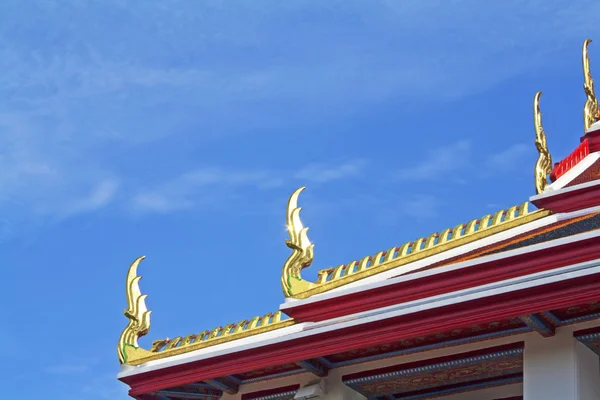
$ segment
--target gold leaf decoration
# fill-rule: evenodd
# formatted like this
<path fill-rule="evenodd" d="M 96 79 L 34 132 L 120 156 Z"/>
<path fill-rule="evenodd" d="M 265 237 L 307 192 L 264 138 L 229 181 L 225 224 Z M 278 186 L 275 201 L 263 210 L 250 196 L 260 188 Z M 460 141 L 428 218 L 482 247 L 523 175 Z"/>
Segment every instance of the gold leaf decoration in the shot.
<path fill-rule="evenodd" d="M 301 209 L 297 204 L 299 195 L 306 187 L 302 187 L 293 192 L 288 201 L 286 216 L 286 227 L 290 238 L 286 241 L 286 245 L 293 251 L 284 264 L 282 271 L 281 280 L 282 289 L 286 297 L 292 297 L 298 293 L 305 291 L 316 286 L 316 284 L 302 279 L 301 274 L 302 269 L 310 266 L 314 259 L 314 246 L 308 238 L 307 234 L 308 228 L 304 226 L 300 218 L 300 213 Z M 324 279 L 321 275 L 319 280 Z"/>
<path fill-rule="evenodd" d="M 534 124 L 536 137 L 534 142 L 539 154 L 534 169 L 534 174 L 536 193 L 537 194 L 543 193 L 548 184 L 548 176 L 552 171 L 552 158 L 548 149 L 546 135 L 542 123 L 542 117 L 539 105 L 539 102 L 542 92 L 537 92 L 534 98 Z"/>
<path fill-rule="evenodd" d="M 236 323 L 228 324 L 222 327 L 217 327 L 211 330 L 205 330 L 195 334 L 186 335 L 185 337 L 179 336 L 172 339 L 162 339 L 154 341 L 150 350 L 143 353 L 136 353 L 133 357 L 129 357 L 127 364 L 132 365 L 138 365 L 150 361 L 184 353 L 219 344 L 263 333 L 293 325 L 296 322 L 292 319 L 282 320 L 282 314 L 280 310 L 274 313 L 269 313 L 261 317 L 255 317 L 249 320 L 243 320 Z"/>
<path fill-rule="evenodd" d="M 136 259 L 129 268 L 126 279 L 126 295 L 128 307 L 124 312 L 125 316 L 129 319 L 128 324 L 122 332 L 118 342 L 117 351 L 119 360 L 121 364 L 127 363 L 130 353 L 142 354 L 147 351 L 139 348 L 138 339 L 148 333 L 150 328 L 150 316 L 151 312 L 147 308 L 145 302 L 147 295 L 142 295 L 140 290 L 139 283 L 142 277 L 137 275 L 137 270 L 139 263 L 145 258 L 143 256 Z"/>
<path fill-rule="evenodd" d="M 600 117 L 598 98 L 595 95 L 594 82 L 590 68 L 590 61 L 588 53 L 588 47 L 592 40 L 590 39 L 586 39 L 583 44 L 582 55 L 582 59 L 584 78 L 584 88 L 587 98 L 584 107 L 584 134 Z"/>

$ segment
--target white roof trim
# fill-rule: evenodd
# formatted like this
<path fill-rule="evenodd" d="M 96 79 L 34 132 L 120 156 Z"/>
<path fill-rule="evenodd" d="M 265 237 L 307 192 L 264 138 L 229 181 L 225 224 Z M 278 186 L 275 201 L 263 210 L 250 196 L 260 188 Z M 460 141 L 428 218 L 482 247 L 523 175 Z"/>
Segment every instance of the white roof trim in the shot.
<path fill-rule="evenodd" d="M 598 121 L 597 121 L 593 124 L 590 127 L 586 132 L 586 134 L 589 133 L 599 130 L 600 130 L 600 120 Z"/>
<path fill-rule="evenodd" d="M 595 180 L 593 181 L 585 182 L 580 184 L 552 191 L 547 191 L 538 195 L 530 197 L 531 202 L 541 199 L 552 197 L 557 195 L 571 192 L 594 186 L 600 185 L 600 180 Z"/>
<path fill-rule="evenodd" d="M 374 322 L 427 310 L 465 302 L 509 292 L 544 285 L 594 274 L 600 273 L 600 259 L 589 262 L 581 263 L 549 271 L 538 273 L 472 288 L 409 302 L 401 304 L 368 311 L 316 323 L 305 323 L 282 329 L 287 334 L 274 337 L 264 334 L 258 335 L 252 338 L 243 339 L 159 360 L 149 362 L 136 367 L 126 367 L 117 376 L 121 378 L 188 363 L 242 351 L 249 349 L 315 335 L 331 331 Z M 296 328 L 294 331 L 288 328 Z"/>
<path fill-rule="evenodd" d="M 600 260 L 592 261 L 493 283 L 467 289 L 367 311 L 315 323 L 303 323 L 273 331 L 170 357 L 161 360 L 151 361 L 136 367 L 125 367 L 118 376 L 120 378 L 187 363 L 242 351 L 271 344 L 278 343 L 375 321 L 418 312 L 426 310 L 531 287 L 565 280 L 600 272 Z M 580 234 L 528 247 L 530 249 L 536 246 L 542 247 L 551 243 L 551 247 L 595 237 L 600 237 L 600 232 L 595 231 Z M 391 284 L 401 281 L 408 281 L 432 274 L 432 270 L 406 276 L 402 276 L 381 284 Z M 458 269 L 475 263 L 467 261 L 462 263 L 440 268 L 446 270 Z M 515 254 L 526 252 L 517 249 L 509 252 Z M 496 255 L 491 255 L 488 259 L 503 258 Z"/>
<path fill-rule="evenodd" d="M 554 192 L 559 190 L 563 188 L 581 174 L 595 162 L 600 158 L 600 152 L 595 152 L 590 154 L 589 154 L 582 160 L 577 164 L 560 177 L 554 182 L 548 186 L 545 192 L 540 195 Z M 531 197 L 533 199 L 538 198 L 539 195 Z"/>
<path fill-rule="evenodd" d="M 309 304 L 354 293 L 392 285 L 402 282 L 418 279 L 451 271 L 466 268 L 487 262 L 495 261 L 528 253 L 538 250 L 550 248 L 587 239 L 593 237 L 600 236 L 600 231 L 592 231 L 553 240 L 507 251 L 460 262 L 458 263 L 413 273 L 408 275 L 401 275 L 387 280 L 366 283 L 357 288 L 349 285 L 344 286 L 344 289 L 336 292 L 331 291 L 302 300 L 302 304 Z M 279 308 L 283 311 L 299 305 L 299 303 L 286 303 Z M 402 267 L 393 270 L 397 274 L 403 272 Z M 599 212 L 600 207 L 595 207 Z"/>
<path fill-rule="evenodd" d="M 575 218 L 593 213 L 600 212 L 600 206 L 597 206 L 567 213 L 554 214 L 540 219 L 455 248 L 378 274 L 360 280 L 329 291 L 324 293 L 312 296 L 307 299 L 286 299 L 286 302 L 279 307 L 282 310 L 300 305 L 344 295 L 357 291 L 371 289 L 370 285 L 396 277 L 398 274 L 402 274 L 420 269 L 432 264 L 465 254 L 478 248 L 485 247 L 548 225 L 568 219 Z M 441 271 L 439 267 L 430 271 Z M 480 257 L 475 260 L 481 260 Z"/>
<path fill-rule="evenodd" d="M 368 284 L 386 280 L 402 274 L 420 269 L 432 264 L 471 252 L 478 248 L 485 247 L 521 234 L 549 225 L 558 221 L 557 215 L 551 215 L 529 223 L 519 226 L 472 242 L 407 264 L 392 269 L 348 284 L 331 290 L 325 293 L 338 293 L 342 292 L 346 293 L 348 289 L 356 288 L 360 287 L 363 291 Z M 304 304 L 308 300 L 313 299 L 324 299 L 323 294 L 311 296 L 309 299 L 303 300 L 293 300 L 284 304 L 279 308 L 292 307 L 300 303 Z"/>

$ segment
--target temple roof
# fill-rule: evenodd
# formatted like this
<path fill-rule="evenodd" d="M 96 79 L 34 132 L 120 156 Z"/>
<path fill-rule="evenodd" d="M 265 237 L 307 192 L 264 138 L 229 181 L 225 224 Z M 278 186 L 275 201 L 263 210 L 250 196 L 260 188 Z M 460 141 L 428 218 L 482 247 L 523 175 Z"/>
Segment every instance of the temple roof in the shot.
<path fill-rule="evenodd" d="M 320 270 L 317 282 L 301 285 L 297 283 L 303 281 L 299 273 L 295 276 L 290 289 L 290 297 L 294 299 L 305 299 L 387 271 L 401 267 L 476 241 L 527 223 L 548 215 L 547 211 L 540 210 L 530 211 L 530 204 L 526 202 L 518 206 L 514 206 L 455 226 L 402 244 L 350 262 L 333 268 Z M 293 285 L 298 285 L 300 289 L 307 288 L 303 291 L 295 291 Z M 396 271 L 404 273 L 412 270 L 409 268 Z M 292 231 L 293 227 L 288 229 Z"/>
<path fill-rule="evenodd" d="M 466 253 L 471 247 L 465 246 L 472 243 L 475 249 L 479 248 L 476 242 L 530 223 L 549 215 L 547 210 L 530 210 L 530 203 L 525 203 L 457 225 L 426 237 L 422 237 L 395 247 L 331 269 L 322 270 L 320 274 L 321 280 L 311 292 L 317 294 L 329 291 L 387 271 L 399 275 L 426 269 L 430 258 L 462 247 Z M 149 351 L 130 348 L 125 351 L 128 355 L 127 364 L 136 365 L 149 361 L 185 353 L 292 326 L 297 322 L 292 318 L 287 318 L 280 310 L 261 317 L 256 317 L 220 327 L 170 339 L 155 340 Z M 425 266 L 415 266 L 416 261 L 426 262 Z M 510 237 L 519 233 L 515 231 Z"/>
<path fill-rule="evenodd" d="M 206 348 L 239 340 L 250 345 L 261 338 L 293 334 L 301 323 L 315 320 L 299 319 L 294 309 L 344 295 L 344 293 L 366 291 L 369 285 L 402 276 L 459 263 L 475 264 L 496 255 L 511 254 L 518 250 L 538 248 L 540 244 L 578 235 L 600 228 L 600 135 L 598 101 L 595 97 L 589 66 L 586 41 L 584 45 L 584 71 L 587 100 L 584 109 L 584 135 L 575 150 L 564 159 L 554 164 L 548 148 L 539 105 L 541 91 L 534 96 L 535 145 L 538 151 L 538 158 L 534 168 L 535 195 L 529 200 L 539 209 L 531 210 L 532 206 L 527 202 L 455 226 L 335 267 L 320 270 L 316 282 L 310 282 L 301 277 L 302 270 L 311 266 L 315 256 L 315 249 L 300 218 L 299 196 L 304 188 L 297 189 L 288 200 L 286 216 L 289 239 L 285 243 L 292 251 L 282 268 L 281 283 L 286 302 L 276 312 L 188 335 L 154 341 L 149 351 L 138 347 L 137 339 L 147 333 L 150 327 L 150 314 L 145 305 L 145 296 L 140 292 L 137 268 L 143 257 L 136 260 L 129 269 L 126 282 L 128 309 L 124 312 L 130 321 L 120 337 L 118 351 L 121 363 L 133 366 Z"/>

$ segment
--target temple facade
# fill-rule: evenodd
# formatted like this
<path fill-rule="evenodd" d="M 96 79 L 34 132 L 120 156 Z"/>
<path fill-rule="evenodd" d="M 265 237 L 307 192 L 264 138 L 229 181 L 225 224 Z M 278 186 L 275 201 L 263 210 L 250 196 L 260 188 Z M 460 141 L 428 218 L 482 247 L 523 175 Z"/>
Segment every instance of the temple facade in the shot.
<path fill-rule="evenodd" d="M 524 203 L 473 220 L 330 269 L 320 270 L 316 282 L 303 279 L 301 272 L 312 265 L 315 254 L 300 215 L 299 200 L 303 187 L 292 193 L 286 209 L 289 257 L 283 264 L 281 284 L 285 300 L 276 312 L 225 326 L 152 342 L 148 349 L 140 346 L 137 340 L 150 331 L 150 315 L 139 285 L 140 256 L 130 267 L 126 276 L 127 324 L 120 337 L 117 350 L 122 369 L 117 378 L 129 386 L 129 396 L 139 400 L 218 399 L 247 400 L 319 399 L 328 400 L 392 399 L 499 400 L 600 400 L 600 114 L 593 84 L 586 40 L 582 50 L 585 96 L 582 137 L 565 159 L 553 163 L 542 121 L 539 91 L 533 98 L 534 142 L 538 152 L 533 175 L 535 192 L 524 194 Z"/>

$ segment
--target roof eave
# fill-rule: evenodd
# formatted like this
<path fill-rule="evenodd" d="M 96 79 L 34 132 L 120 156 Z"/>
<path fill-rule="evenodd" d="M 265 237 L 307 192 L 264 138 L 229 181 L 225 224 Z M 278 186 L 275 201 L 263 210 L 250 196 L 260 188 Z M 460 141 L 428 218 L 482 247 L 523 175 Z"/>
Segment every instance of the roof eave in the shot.
<path fill-rule="evenodd" d="M 355 314 L 338 316 L 330 313 L 331 318 L 317 322 L 299 323 L 290 327 L 244 339 L 145 363 L 137 367 L 123 369 L 118 378 L 128 383 L 131 377 L 190 363 L 227 358 L 234 361 L 241 353 L 245 354 L 249 351 L 259 357 L 261 352 L 252 351 L 260 348 L 264 350 L 272 345 L 291 343 L 298 340 L 396 316 L 416 313 L 484 297 L 550 283 L 557 280 L 568 266 L 573 266 L 573 261 L 594 259 L 594 254 L 600 251 L 600 232 L 594 231 L 577 235 L 460 263 L 396 278 L 381 284 L 379 293 L 385 294 L 378 299 L 369 295 L 369 304 L 375 307 L 361 311 L 357 308 Z M 576 266 L 581 273 L 591 273 L 591 268 L 597 268 L 600 275 L 600 266 L 582 265 Z M 384 301 L 387 293 L 396 297 L 387 306 Z M 471 283 L 471 287 L 457 286 L 458 281 Z M 413 288 L 413 295 L 419 292 L 422 296 L 410 297 L 409 288 Z M 572 271 L 568 275 L 569 279 L 578 276 Z M 461 279 L 449 281 L 450 274 Z M 347 342 L 345 346 L 355 346 L 355 343 Z M 343 299 L 340 303 L 349 303 L 347 299 Z M 535 252 L 539 252 L 534 258 L 530 255 Z M 231 354 L 239 355 L 232 359 Z M 555 263 L 549 263 L 554 257 Z M 503 262 L 503 269 L 498 267 Z M 542 258 L 543 252 L 548 256 Z M 423 288 L 430 288 L 426 292 Z"/>

